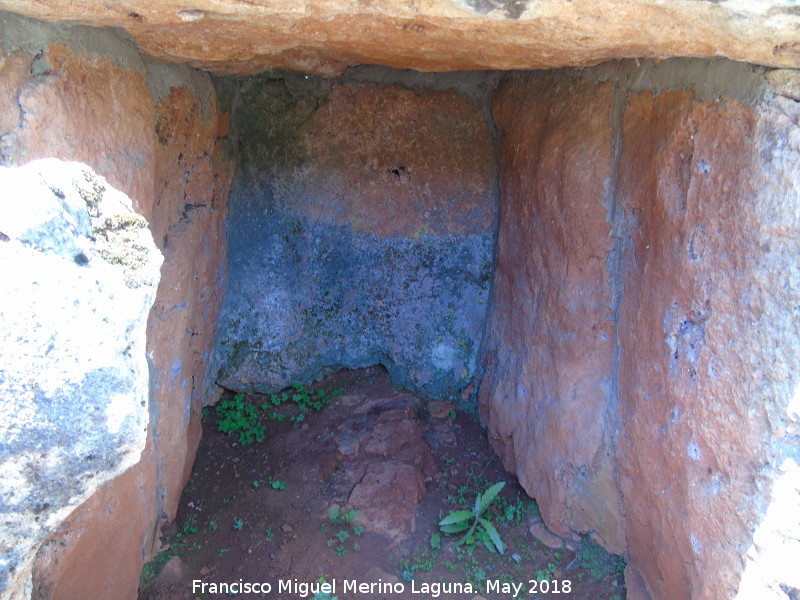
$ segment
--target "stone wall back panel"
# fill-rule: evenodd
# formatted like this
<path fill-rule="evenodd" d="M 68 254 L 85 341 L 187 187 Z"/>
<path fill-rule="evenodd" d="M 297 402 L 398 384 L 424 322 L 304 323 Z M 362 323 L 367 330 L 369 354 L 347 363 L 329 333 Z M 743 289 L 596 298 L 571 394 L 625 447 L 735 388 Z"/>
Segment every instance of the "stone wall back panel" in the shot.
<path fill-rule="evenodd" d="M 494 155 L 487 122 L 481 105 L 453 91 L 428 91 L 291 76 L 284 79 L 261 78 L 243 85 L 233 126 L 239 137 L 240 168 L 231 198 L 228 237 L 230 249 L 229 276 L 218 335 L 214 374 L 218 384 L 234 390 L 269 392 L 316 377 L 327 369 L 384 363 L 396 383 L 437 396 L 452 394 L 466 386 L 473 375 L 484 322 L 492 264 L 496 205 Z"/>

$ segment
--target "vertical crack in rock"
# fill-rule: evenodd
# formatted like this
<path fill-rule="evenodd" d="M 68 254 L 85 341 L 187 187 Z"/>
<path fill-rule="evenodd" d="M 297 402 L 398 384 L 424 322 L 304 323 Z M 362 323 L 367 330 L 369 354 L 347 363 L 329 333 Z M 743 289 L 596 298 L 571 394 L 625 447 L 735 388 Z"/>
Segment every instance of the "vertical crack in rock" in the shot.
<path fill-rule="evenodd" d="M 612 464 L 615 480 L 619 482 L 619 471 L 617 463 L 617 440 L 621 427 L 619 415 L 620 393 L 619 368 L 621 349 L 619 326 L 622 299 L 624 290 L 623 268 L 626 240 L 625 214 L 618 191 L 618 178 L 623 143 L 622 122 L 627 100 L 627 91 L 616 83 L 613 87 L 613 97 L 609 117 L 612 138 L 611 157 L 611 174 L 606 190 L 606 200 L 612 240 L 607 266 L 611 296 L 611 305 L 614 328 L 614 342 L 610 383 L 605 418 L 607 424 L 606 437 L 607 451 Z M 623 512 L 623 498 L 617 482 L 616 495 L 616 504 Z"/>

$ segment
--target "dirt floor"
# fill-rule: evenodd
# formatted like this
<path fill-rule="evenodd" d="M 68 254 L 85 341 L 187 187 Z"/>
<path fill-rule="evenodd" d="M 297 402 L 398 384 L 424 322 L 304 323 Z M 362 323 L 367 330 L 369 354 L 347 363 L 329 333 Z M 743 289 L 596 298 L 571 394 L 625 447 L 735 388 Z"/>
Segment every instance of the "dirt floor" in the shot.
<path fill-rule="evenodd" d="M 622 558 L 607 554 L 587 536 L 573 540 L 555 538 L 544 530 L 537 507 L 493 453 L 474 412 L 450 403 L 430 402 L 394 388 L 382 367 L 350 372 L 344 371 L 306 389 L 301 387 L 276 395 L 225 396 L 215 407 L 205 410 L 203 440 L 175 522 L 165 533 L 163 552 L 143 570 L 140 600 L 176 600 L 240 597 L 340 599 L 521 598 L 624 599 Z M 475 511 L 476 497 L 498 482 L 506 482 L 498 496 L 479 514 L 497 531 L 505 553 L 490 552 L 481 540 L 457 545 L 466 533 L 447 535 L 440 531 L 439 522 L 454 511 Z M 474 532 L 493 540 L 481 523 Z"/>

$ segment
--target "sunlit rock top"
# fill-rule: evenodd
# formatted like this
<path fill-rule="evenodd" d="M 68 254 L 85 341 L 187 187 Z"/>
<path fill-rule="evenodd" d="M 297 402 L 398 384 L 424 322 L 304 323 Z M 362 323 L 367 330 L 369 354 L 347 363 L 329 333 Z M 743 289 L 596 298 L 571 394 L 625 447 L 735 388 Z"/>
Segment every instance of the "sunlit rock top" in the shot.
<path fill-rule="evenodd" d="M 676 56 L 723 57 L 765 65 L 800 67 L 800 14 L 794 0 L 455 0 L 123 0 L 111 3 L 92 0 L 1 0 L 0 8 L 38 19 L 118 27 L 132 35 L 145 55 L 162 60 L 186 62 L 200 68 L 223 74 L 250 74 L 272 68 L 287 68 L 314 73 L 335 74 L 354 64 L 376 64 L 427 71 L 444 71 L 468 69 L 522 69 L 593 65 L 614 58 L 660 58 Z"/>

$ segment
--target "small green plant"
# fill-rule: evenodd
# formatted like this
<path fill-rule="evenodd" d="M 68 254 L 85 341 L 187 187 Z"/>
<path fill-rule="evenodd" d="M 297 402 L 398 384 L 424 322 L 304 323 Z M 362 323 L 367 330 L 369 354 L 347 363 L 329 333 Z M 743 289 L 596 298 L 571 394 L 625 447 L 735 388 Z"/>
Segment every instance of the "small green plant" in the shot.
<path fill-rule="evenodd" d="M 511 523 L 515 526 L 519 525 L 527 512 L 525 504 L 521 498 L 517 498 L 516 502 L 512 504 L 512 503 L 502 497 L 498 497 L 497 504 L 501 515 L 506 521 Z"/>
<path fill-rule="evenodd" d="M 343 543 L 350 537 L 350 533 L 343 529 L 336 534 L 336 536 L 342 544 Z"/>
<path fill-rule="evenodd" d="M 437 550 L 441 547 L 441 535 L 438 533 L 431 535 L 430 541 L 430 545 L 432 549 Z"/>
<path fill-rule="evenodd" d="M 311 600 L 338 600 L 338 596 L 332 596 L 331 592 L 325 591 L 317 591 Z M 321 576 L 318 581 L 318 582 L 323 585 L 327 582 L 324 576 Z"/>
<path fill-rule="evenodd" d="M 534 578 L 538 581 L 551 580 L 555 577 L 556 571 L 562 558 L 561 553 L 555 553 L 555 561 L 550 561 L 544 569 L 537 569 L 534 574 Z"/>
<path fill-rule="evenodd" d="M 235 395 L 233 399 L 226 399 L 219 402 L 216 407 L 217 423 L 217 430 L 227 435 L 238 435 L 238 440 L 242 447 L 256 441 L 263 441 L 266 436 L 266 430 L 259 420 L 259 412 L 257 407 L 245 401 L 245 393 L 240 393 Z"/>
<path fill-rule="evenodd" d="M 271 542 L 273 540 L 274 536 L 272 529 L 267 529 L 265 533 L 266 537 L 268 542 Z"/>
<path fill-rule="evenodd" d="M 187 515 L 184 522 L 182 530 L 184 535 L 194 534 L 198 532 L 197 521 L 196 515 Z"/>
<path fill-rule="evenodd" d="M 591 581 L 599 581 L 609 578 L 613 578 L 617 579 L 622 577 L 626 564 L 624 557 L 618 555 L 610 554 L 589 536 L 583 536 L 582 544 L 575 561 L 579 567 L 586 569 L 589 573 Z"/>
<path fill-rule="evenodd" d="M 294 403 L 298 410 L 291 418 L 294 423 L 301 423 L 306 417 L 306 413 L 320 410 L 330 403 L 331 398 L 341 393 L 342 389 L 337 389 L 330 393 L 326 390 L 319 390 L 312 392 L 302 385 L 294 385 L 292 393 L 286 392 L 271 395 L 269 401 L 258 407 L 246 401 L 246 394 L 242 393 L 235 394 L 232 399 L 228 398 L 219 402 L 215 408 L 217 419 L 217 429 L 223 434 L 238 436 L 239 443 L 244 446 L 257 441 L 263 441 L 266 437 L 266 427 L 260 422 L 262 410 L 270 420 L 283 421 L 287 416 L 277 410 L 281 405 L 289 402 Z M 204 409 L 204 415 L 209 412 Z"/>
<path fill-rule="evenodd" d="M 212 520 L 208 522 L 208 529 L 211 531 L 216 531 L 218 528 L 216 521 Z"/>
<path fill-rule="evenodd" d="M 466 532 L 455 545 L 466 544 L 468 552 L 471 556 L 477 541 L 483 543 L 490 552 L 504 554 L 505 547 L 501 538 L 493 524 L 487 519 L 481 516 L 492 503 L 504 486 L 506 482 L 498 482 L 476 497 L 474 508 L 470 510 L 453 511 L 439 522 L 440 530 L 447 535 Z"/>
<path fill-rule="evenodd" d="M 312 411 L 319 411 L 330 403 L 330 399 L 340 394 L 343 389 L 337 389 L 330 393 L 326 390 L 310 391 L 305 385 L 295 384 L 290 392 L 286 391 L 280 394 L 272 394 L 268 402 L 263 404 L 262 408 L 271 420 L 283 421 L 287 415 L 276 410 L 281 406 L 292 402 L 299 411 L 290 419 L 296 424 L 305 420 L 306 414 Z"/>
<path fill-rule="evenodd" d="M 354 520 L 359 512 L 354 509 L 351 509 L 345 513 L 342 513 L 339 507 L 333 507 L 329 509 L 329 519 L 331 523 L 335 524 L 348 523 Z"/>
<path fill-rule="evenodd" d="M 242 530 L 244 526 L 244 524 L 243 520 L 236 518 L 233 519 L 233 524 L 232 526 L 234 530 Z"/>
<path fill-rule="evenodd" d="M 270 476 L 268 480 L 268 483 L 273 489 L 278 490 L 285 490 L 286 486 L 285 482 L 275 480 Z"/>
<path fill-rule="evenodd" d="M 415 577 L 417 571 L 421 571 L 424 573 L 430 573 L 433 569 L 436 563 L 437 557 L 437 553 L 426 548 L 416 552 L 408 558 L 400 562 L 400 569 L 402 578 L 407 582 L 411 582 Z"/>
<path fill-rule="evenodd" d="M 333 537 L 328 540 L 327 544 L 330 548 L 337 544 L 336 552 L 341 557 L 346 555 L 345 541 L 352 537 L 347 525 L 352 523 L 356 517 L 358 513 L 354 508 L 342 513 L 340 507 L 331 507 L 328 512 L 330 523 L 338 527 L 338 532 Z M 352 524 L 352 533 L 356 536 L 361 536 L 365 531 L 365 527 L 359 524 Z M 329 526 L 324 522 L 321 526 L 321 531 L 326 532 Z M 360 550 L 360 545 L 354 542 L 353 549 L 357 551 Z"/>
<path fill-rule="evenodd" d="M 160 552 L 151 562 L 144 564 L 140 578 L 140 586 L 143 587 L 153 579 L 154 579 L 168 559 L 173 555 L 169 552 Z"/>

